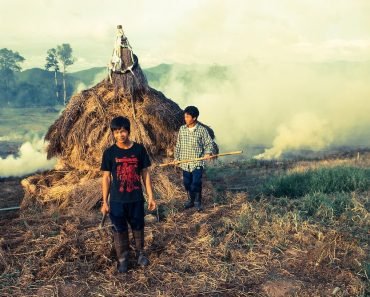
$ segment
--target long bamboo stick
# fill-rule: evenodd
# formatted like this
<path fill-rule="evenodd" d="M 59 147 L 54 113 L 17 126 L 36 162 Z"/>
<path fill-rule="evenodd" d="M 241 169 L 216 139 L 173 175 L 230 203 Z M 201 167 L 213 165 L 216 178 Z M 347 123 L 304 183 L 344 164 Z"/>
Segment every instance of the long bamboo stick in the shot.
<path fill-rule="evenodd" d="M 202 157 L 189 160 L 185 160 L 169 162 L 169 163 L 160 164 L 159 167 L 163 167 L 173 165 L 177 165 L 179 164 L 192 162 L 197 161 L 212 159 L 213 158 L 225 156 L 232 155 L 242 154 L 244 152 L 242 151 L 233 151 L 235 152 L 219 153 L 221 154 L 212 155 L 211 158 L 207 157 Z"/>
<path fill-rule="evenodd" d="M 21 208 L 18 206 L 13 207 L 1 208 L 0 211 L 7 211 L 18 210 Z"/>

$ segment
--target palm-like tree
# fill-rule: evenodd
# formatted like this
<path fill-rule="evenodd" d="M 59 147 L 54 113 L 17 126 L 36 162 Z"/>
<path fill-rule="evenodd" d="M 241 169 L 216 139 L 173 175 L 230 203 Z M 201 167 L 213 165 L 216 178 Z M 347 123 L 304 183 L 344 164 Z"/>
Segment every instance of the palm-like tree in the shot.
<path fill-rule="evenodd" d="M 54 48 L 52 48 L 47 51 L 47 54 L 45 68 L 47 70 L 52 69 L 54 72 L 54 78 L 56 94 L 57 102 L 59 102 L 59 98 L 58 83 L 57 74 L 60 69 L 59 66 L 59 62 L 57 56 L 57 50 Z"/>
<path fill-rule="evenodd" d="M 63 70 L 63 81 L 64 97 L 63 95 L 64 101 L 64 105 L 66 105 L 66 73 L 67 67 L 73 64 L 75 60 L 73 56 L 72 55 L 72 49 L 70 45 L 68 44 L 61 44 L 63 45 L 58 45 L 56 51 L 58 61 L 61 63 Z"/>

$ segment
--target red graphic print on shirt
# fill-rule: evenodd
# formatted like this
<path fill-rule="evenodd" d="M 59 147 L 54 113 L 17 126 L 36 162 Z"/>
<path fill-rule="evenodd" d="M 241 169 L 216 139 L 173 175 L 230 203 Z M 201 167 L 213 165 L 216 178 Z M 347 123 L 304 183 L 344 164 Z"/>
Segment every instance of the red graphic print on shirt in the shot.
<path fill-rule="evenodd" d="M 120 183 L 119 192 L 131 192 L 135 190 L 140 190 L 140 177 L 137 171 L 138 163 L 138 159 L 134 156 L 130 156 L 132 157 L 115 158 L 117 165 L 117 179 Z"/>

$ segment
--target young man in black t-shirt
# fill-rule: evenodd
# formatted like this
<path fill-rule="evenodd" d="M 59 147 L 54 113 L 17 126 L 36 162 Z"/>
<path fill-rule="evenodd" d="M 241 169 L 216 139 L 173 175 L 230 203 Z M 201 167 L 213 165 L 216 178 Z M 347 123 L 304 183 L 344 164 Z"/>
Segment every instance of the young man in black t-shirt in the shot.
<path fill-rule="evenodd" d="M 127 272 L 128 268 L 129 243 L 128 224 L 130 224 L 135 242 L 135 247 L 138 265 L 143 266 L 149 265 L 149 261 L 144 252 L 144 215 L 145 217 L 143 191 L 141 185 L 141 180 L 143 180 L 148 198 L 148 209 L 153 211 L 156 207 L 156 203 L 154 199 L 148 167 L 151 165 L 150 159 L 144 146 L 130 140 L 130 123 L 128 119 L 120 116 L 113 119 L 110 126 L 112 132 L 115 139 L 116 143 L 104 151 L 102 160 L 101 169 L 103 172 L 102 187 L 103 197 L 102 213 L 109 213 L 110 218 L 113 225 L 114 243 L 118 260 L 118 272 Z M 108 197 L 110 195 L 109 204 Z"/>

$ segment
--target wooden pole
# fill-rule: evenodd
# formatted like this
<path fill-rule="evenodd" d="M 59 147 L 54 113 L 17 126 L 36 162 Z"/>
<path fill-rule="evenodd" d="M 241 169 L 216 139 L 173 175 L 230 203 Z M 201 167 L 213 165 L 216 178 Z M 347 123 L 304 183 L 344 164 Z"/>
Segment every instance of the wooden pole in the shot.
<path fill-rule="evenodd" d="M 0 211 L 5 211 L 18 210 L 21 208 L 19 207 L 8 207 L 6 208 L 1 208 Z"/>
<path fill-rule="evenodd" d="M 189 160 L 185 160 L 169 162 L 169 163 L 160 164 L 159 167 L 163 167 L 167 166 L 180 164 L 185 163 L 193 162 L 195 161 L 208 160 L 213 158 L 225 156 L 232 155 L 242 154 L 244 152 L 242 151 L 236 151 L 232 152 L 222 153 L 214 155 L 213 154 L 210 158 L 208 157 L 202 157 Z"/>

